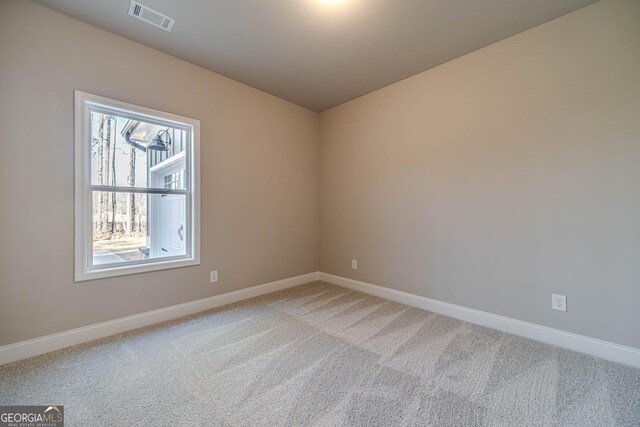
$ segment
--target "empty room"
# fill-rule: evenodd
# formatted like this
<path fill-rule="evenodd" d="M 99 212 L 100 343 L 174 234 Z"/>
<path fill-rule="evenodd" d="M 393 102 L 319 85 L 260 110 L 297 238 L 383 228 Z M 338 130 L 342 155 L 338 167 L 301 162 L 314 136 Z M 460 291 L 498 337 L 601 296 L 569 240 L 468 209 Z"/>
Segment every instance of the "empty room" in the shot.
<path fill-rule="evenodd" d="M 0 423 L 0 427 L 125 426 L 640 426 L 640 0 L 0 0 Z"/>

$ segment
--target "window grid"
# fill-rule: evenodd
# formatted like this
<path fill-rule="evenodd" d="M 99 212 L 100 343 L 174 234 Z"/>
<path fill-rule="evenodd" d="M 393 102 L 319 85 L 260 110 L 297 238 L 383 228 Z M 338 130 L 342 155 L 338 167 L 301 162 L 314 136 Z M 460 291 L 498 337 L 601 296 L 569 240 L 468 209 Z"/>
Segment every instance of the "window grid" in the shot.
<path fill-rule="evenodd" d="M 199 264 L 199 213 L 197 209 L 198 204 L 194 196 L 193 177 L 197 178 L 194 170 L 193 152 L 199 142 L 198 122 L 184 117 L 185 121 L 175 120 L 176 116 L 139 107 L 76 91 L 76 159 L 80 159 L 76 166 L 76 213 L 82 214 L 77 219 L 86 218 L 76 224 L 76 280 L 83 280 L 169 268 Z M 153 195 L 164 197 L 171 195 L 184 197 L 182 206 L 183 224 L 177 231 L 184 244 L 182 251 L 175 255 L 160 256 L 102 264 L 96 264 L 93 246 L 95 242 L 94 229 L 95 202 L 94 193 L 110 193 L 111 203 L 116 204 L 115 194 L 146 195 L 145 210 L 145 230 L 149 236 L 148 209 Z M 106 114 L 119 119 L 134 120 L 172 130 L 171 153 L 169 159 L 177 153 L 183 154 L 183 167 L 154 181 L 150 179 L 151 173 L 149 158 L 147 156 L 147 179 L 146 186 L 132 185 L 116 185 L 115 175 L 112 182 L 95 184 L 92 180 L 92 113 Z M 158 167 L 163 167 L 163 161 L 167 159 L 166 152 L 152 151 Z M 115 206 L 111 212 L 111 226 L 113 232 L 117 223 Z M 114 135 L 113 149 L 115 153 L 116 136 Z M 174 204 L 181 199 L 171 199 Z M 168 121 L 163 116 L 172 116 Z M 171 252 L 162 247 L 162 251 Z"/>

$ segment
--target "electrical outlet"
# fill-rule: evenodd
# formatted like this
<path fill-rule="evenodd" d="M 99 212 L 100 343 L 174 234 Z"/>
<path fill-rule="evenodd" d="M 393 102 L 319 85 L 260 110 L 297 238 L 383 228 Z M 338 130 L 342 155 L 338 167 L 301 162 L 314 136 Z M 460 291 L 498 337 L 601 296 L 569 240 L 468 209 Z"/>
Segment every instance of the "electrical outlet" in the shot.
<path fill-rule="evenodd" d="M 565 312 L 567 311 L 566 299 L 565 295 L 552 294 L 552 309 Z"/>
<path fill-rule="evenodd" d="M 210 274 L 210 283 L 216 283 L 218 280 L 218 272 L 217 270 L 215 271 L 211 271 Z"/>
<path fill-rule="evenodd" d="M 352 259 L 351 263 L 351 267 L 353 270 L 357 270 L 358 268 L 358 261 L 354 259 Z"/>

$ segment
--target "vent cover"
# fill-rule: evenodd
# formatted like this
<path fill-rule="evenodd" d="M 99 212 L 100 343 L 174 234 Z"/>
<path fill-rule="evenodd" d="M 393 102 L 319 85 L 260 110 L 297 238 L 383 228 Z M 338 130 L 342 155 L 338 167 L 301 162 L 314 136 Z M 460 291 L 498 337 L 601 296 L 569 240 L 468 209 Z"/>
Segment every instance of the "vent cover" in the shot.
<path fill-rule="evenodd" d="M 175 21 L 174 19 L 169 17 L 146 6 L 141 4 L 134 0 L 132 0 L 129 9 L 128 14 L 149 24 L 153 25 L 166 31 L 171 31 Z"/>

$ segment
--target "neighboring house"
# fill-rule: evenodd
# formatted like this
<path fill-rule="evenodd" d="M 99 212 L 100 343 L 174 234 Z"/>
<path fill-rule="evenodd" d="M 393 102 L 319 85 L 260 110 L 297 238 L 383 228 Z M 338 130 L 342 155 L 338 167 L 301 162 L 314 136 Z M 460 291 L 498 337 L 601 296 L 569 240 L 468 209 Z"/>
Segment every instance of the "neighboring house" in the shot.
<path fill-rule="evenodd" d="M 184 131 L 177 129 L 167 128 L 130 119 L 123 129 L 122 134 L 127 142 L 136 149 L 146 153 L 147 175 L 147 186 L 155 188 L 176 189 L 185 189 L 185 153 L 184 148 L 185 138 Z M 185 251 L 186 216 L 184 199 L 183 195 L 168 195 L 164 194 L 149 196 L 147 206 L 147 247 L 140 250 L 148 256 L 155 257 L 183 255 Z M 168 145 L 169 151 L 159 151 L 146 149 L 152 139 L 162 130 L 168 131 L 172 141 Z"/>

